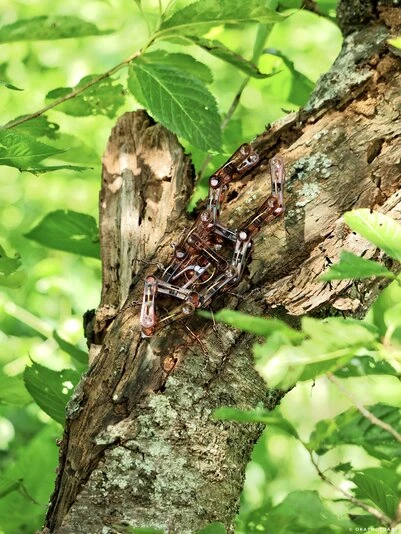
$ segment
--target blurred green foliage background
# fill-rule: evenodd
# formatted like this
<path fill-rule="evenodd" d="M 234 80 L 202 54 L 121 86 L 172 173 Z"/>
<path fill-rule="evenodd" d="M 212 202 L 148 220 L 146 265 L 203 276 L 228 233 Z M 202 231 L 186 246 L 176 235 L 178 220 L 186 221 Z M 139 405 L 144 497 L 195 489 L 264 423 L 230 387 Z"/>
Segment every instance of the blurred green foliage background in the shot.
<path fill-rule="evenodd" d="M 85 350 L 81 318 L 86 310 L 95 308 L 99 302 L 101 267 L 99 261 L 42 247 L 24 236 L 46 214 L 57 209 L 71 209 L 97 217 L 102 153 L 117 115 L 140 107 L 126 87 L 126 73 L 123 69 L 114 76 L 124 87 L 123 103 L 114 116 L 97 115 L 75 117 L 54 109 L 47 113 L 48 120 L 56 125 L 52 139 L 45 140 L 50 144 L 66 150 L 53 162 L 89 166 L 90 170 L 79 172 L 64 170 L 35 175 L 5 166 L 0 166 L 0 243 L 10 257 L 17 253 L 21 258 L 19 287 L 2 287 L 0 294 L 0 364 L 5 374 L 16 378 L 14 402 L 0 400 L 0 534 L 30 533 L 41 524 L 54 481 L 57 458 L 56 438 L 61 436 L 62 428 L 32 402 L 19 377 L 31 359 L 55 370 L 74 366 L 68 354 L 62 351 L 53 337 L 53 332 Z M 73 87 L 87 74 L 101 74 L 139 49 L 147 39 L 148 29 L 157 19 L 158 1 L 144 0 L 142 12 L 133 0 L 95 0 L 62 2 L 58 0 L 2 0 L 0 27 L 18 20 L 43 15 L 75 15 L 94 23 L 101 29 L 114 29 L 109 35 L 50 41 L 27 41 L 0 45 L 0 78 L 24 90 L 14 91 L 0 85 L 0 121 L 3 125 L 21 115 L 34 112 L 44 106 L 46 93 L 58 87 Z M 231 153 L 240 143 L 251 140 L 273 121 L 304 104 L 315 82 L 330 66 L 341 48 L 341 33 L 332 19 L 303 10 L 295 10 L 285 21 L 272 27 L 265 46 L 276 54 L 263 54 L 259 63 L 260 70 L 265 73 L 276 72 L 271 78 L 250 80 L 243 92 L 240 103 L 224 134 L 224 153 Z M 246 485 L 242 500 L 242 515 L 268 501 L 278 503 L 292 489 L 321 488 L 322 484 L 300 447 L 276 430 L 267 430 L 257 446 L 248 469 Z M 298 386 L 287 395 L 281 404 L 281 411 L 306 437 L 318 419 L 334 416 L 349 406 L 348 402 L 322 380 L 313 387 L 308 383 Z M 221 116 L 226 114 L 245 76 L 233 67 L 197 48 L 164 43 L 160 47 L 166 50 L 190 53 L 211 67 L 214 79 L 210 87 L 217 100 Z M 238 27 L 215 27 L 207 37 L 217 39 L 249 60 L 257 29 L 255 23 Z M 355 391 L 362 400 L 386 401 L 394 396 L 394 387 L 389 376 L 389 388 L 377 387 L 376 377 L 355 380 Z M 335 453 L 338 457 L 324 459 L 329 463 L 340 463 L 342 456 L 362 464 L 361 451 L 346 450 Z M 197 170 L 201 167 L 207 155 L 183 140 L 184 146 L 192 153 Z M 217 154 L 208 166 L 209 171 L 223 158 Z M 332 495 L 331 489 L 323 488 L 323 495 Z M 180 5 L 191 3 L 183 0 Z"/>

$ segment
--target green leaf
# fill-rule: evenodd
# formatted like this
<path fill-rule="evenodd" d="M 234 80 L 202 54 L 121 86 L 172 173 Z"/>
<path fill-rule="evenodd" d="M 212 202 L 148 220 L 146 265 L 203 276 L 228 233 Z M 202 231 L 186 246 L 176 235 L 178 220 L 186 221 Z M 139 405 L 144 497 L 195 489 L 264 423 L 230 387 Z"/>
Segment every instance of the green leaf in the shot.
<path fill-rule="evenodd" d="M 336 15 L 336 11 L 338 4 L 339 0 L 317 0 L 316 2 L 317 4 L 319 15 L 325 16 L 332 19 L 335 19 Z"/>
<path fill-rule="evenodd" d="M 21 286 L 26 277 L 25 272 L 21 271 L 17 271 L 21 264 L 20 258 L 17 254 L 14 258 L 8 257 L 3 247 L 0 244 L 0 286 L 9 287 L 13 288 Z"/>
<path fill-rule="evenodd" d="M 171 34 L 192 35 L 202 35 L 206 33 L 214 26 L 229 24 L 243 24 L 248 22 L 267 23 L 281 22 L 285 17 L 267 8 L 264 1 L 260 0 L 248 0 L 246 3 L 241 0 L 198 0 L 183 8 L 169 15 L 163 20 L 158 33 L 161 38 Z"/>
<path fill-rule="evenodd" d="M 200 79 L 206 83 L 211 83 L 213 80 L 212 72 L 208 66 L 187 54 L 179 53 L 168 53 L 163 50 L 156 50 L 158 51 L 148 52 L 140 57 L 145 60 L 149 61 L 153 64 L 161 64 L 177 68 L 185 72 L 189 72 L 195 77 Z"/>
<path fill-rule="evenodd" d="M 384 318 L 387 311 L 397 305 L 401 302 L 401 287 L 400 283 L 401 279 L 399 276 L 398 279 L 390 283 L 380 294 L 371 307 L 365 318 L 365 322 L 376 326 L 380 335 L 384 336 L 387 330 L 387 326 Z"/>
<path fill-rule="evenodd" d="M 392 46 L 398 49 L 401 49 L 401 36 L 399 36 L 394 38 L 388 39 L 388 43 Z"/>
<path fill-rule="evenodd" d="M 338 472 L 347 473 L 353 469 L 352 464 L 349 462 L 344 462 L 346 463 L 341 463 L 337 465 L 333 468 L 332 469 L 333 472 Z"/>
<path fill-rule="evenodd" d="M 221 133 L 220 120 L 217 109 L 216 101 L 201 80 L 188 73 L 182 72 L 179 68 L 157 63 L 152 63 L 144 57 L 138 59 L 131 64 L 128 85 L 131 91 L 140 103 L 146 106 L 154 117 L 173 132 L 188 139 L 192 144 L 206 151 L 212 149 L 219 150 L 221 143 Z"/>
<path fill-rule="evenodd" d="M 13 258 L 8 257 L 3 247 L 0 244 L 0 275 L 8 276 L 17 270 L 21 264 L 19 256 L 16 256 Z"/>
<path fill-rule="evenodd" d="M 73 389 L 78 382 L 80 375 L 75 371 L 71 369 L 65 369 L 61 371 L 54 371 L 33 361 L 32 365 L 25 368 L 24 375 L 24 380 L 26 388 L 40 408 L 48 414 L 52 419 L 64 426 L 65 414 L 65 407 L 72 393 Z"/>
<path fill-rule="evenodd" d="M 112 79 L 108 77 L 96 83 L 77 96 L 62 103 L 57 106 L 57 110 L 73 116 L 104 115 L 113 118 L 116 114 L 118 110 L 125 102 L 123 86 Z M 91 82 L 99 76 L 95 75 L 88 75 L 81 79 L 77 85 L 73 88 L 69 87 L 58 88 L 51 91 L 46 95 L 46 100 L 49 101 L 61 98 Z"/>
<path fill-rule="evenodd" d="M 371 531 L 375 529 L 369 527 L 374 527 L 376 528 L 381 526 L 381 524 L 379 520 L 375 517 L 369 514 L 365 514 L 357 515 L 353 514 L 350 517 L 353 523 L 354 523 L 363 529 L 362 532 Z"/>
<path fill-rule="evenodd" d="M 215 522 L 208 525 L 200 530 L 196 531 L 196 534 L 226 534 L 227 532 L 225 526 L 220 522 Z"/>
<path fill-rule="evenodd" d="M 100 156 L 95 149 L 76 136 L 64 133 L 61 133 L 55 141 L 54 144 L 57 148 L 68 147 L 68 150 L 57 156 L 57 160 L 65 162 L 75 165 L 77 164 L 95 168 L 99 166 L 99 174 L 100 172 Z"/>
<path fill-rule="evenodd" d="M 305 105 L 315 85 L 311 80 L 297 70 L 293 62 L 283 53 L 273 48 L 269 48 L 264 51 L 265 53 L 279 57 L 290 72 L 292 79 L 291 89 L 288 97 L 288 101 L 299 106 Z"/>
<path fill-rule="evenodd" d="M 100 258 L 100 249 L 98 239 L 98 230 L 95 219 L 89 215 L 69 210 L 57 210 L 46 215 L 25 237 L 47 247 L 89 257 Z"/>
<path fill-rule="evenodd" d="M 95 35 L 103 35 L 112 33 L 115 30 L 99 30 L 93 23 L 87 22 L 75 16 L 40 16 L 29 19 L 19 20 L 13 23 L 0 28 L 0 43 L 23 41 L 51 40 L 80 37 Z"/>
<path fill-rule="evenodd" d="M 164 534 L 164 531 L 158 529 L 143 527 L 133 527 L 125 525 L 113 524 L 112 527 L 113 528 L 117 531 L 122 534 Z"/>
<path fill-rule="evenodd" d="M 352 480 L 360 490 L 358 493 L 358 498 L 361 497 L 369 499 L 391 518 L 395 517 L 396 512 L 399 499 L 394 491 L 384 482 L 379 478 L 370 476 L 361 470 L 355 474 Z"/>
<path fill-rule="evenodd" d="M 262 423 L 269 426 L 274 426 L 281 429 L 286 433 L 298 439 L 298 434 L 296 430 L 290 422 L 284 418 L 273 415 L 270 411 L 258 408 L 253 410 L 241 410 L 237 408 L 229 407 L 221 407 L 213 412 L 213 418 L 220 420 L 228 420 L 240 422 L 255 423 Z"/>
<path fill-rule="evenodd" d="M 23 89 L 19 88 L 12 84 L 3 80 L 0 80 L 0 85 L 5 87 L 11 90 L 19 91 L 23 91 Z"/>
<path fill-rule="evenodd" d="M 24 170 L 36 165 L 46 158 L 60 153 L 64 151 L 35 140 L 33 137 L 13 130 L 8 130 L 4 128 L 0 128 L 0 165 L 6 165 L 18 168 L 20 170 Z"/>
<path fill-rule="evenodd" d="M 392 435 L 376 425 L 374 425 L 367 419 L 355 408 L 351 408 L 332 419 L 319 421 L 311 435 L 308 447 L 316 452 L 317 454 L 322 455 L 336 446 L 346 444 L 361 446 L 372 456 L 381 460 L 387 460 L 391 461 L 401 457 L 401 450 L 398 443 L 394 439 Z M 378 404 L 368 407 L 368 410 L 378 418 L 390 425 L 401 434 L 401 428 L 400 409 L 395 407 L 382 404 Z"/>
<path fill-rule="evenodd" d="M 25 387 L 21 376 L 9 376 L 5 374 L 1 369 L 0 371 L 0 404 L 7 404 L 12 405 L 23 406 L 30 402 L 31 399 Z"/>
<path fill-rule="evenodd" d="M 54 331 L 53 334 L 54 339 L 62 350 L 71 356 L 71 358 L 81 366 L 88 367 L 88 354 L 80 349 L 74 345 L 61 338 L 57 332 L 58 331 Z"/>
<path fill-rule="evenodd" d="M 322 320 L 315 319 L 307 317 L 303 317 L 301 322 L 303 331 L 309 338 L 319 342 L 326 349 L 339 349 L 349 347 L 358 346 L 367 347 L 377 339 L 377 330 L 362 321 L 350 318 L 344 318 L 332 317 Z"/>
<path fill-rule="evenodd" d="M 248 76 L 255 78 L 267 78 L 274 75 L 275 73 L 266 74 L 261 72 L 255 64 L 247 60 L 235 52 L 224 45 L 224 44 L 217 40 L 212 40 L 204 38 L 200 38 L 195 36 L 187 36 L 192 42 L 208 52 L 212 55 L 234 66 L 243 72 Z"/>
<path fill-rule="evenodd" d="M 260 336 L 268 337 L 276 332 L 281 332 L 289 339 L 296 341 L 303 339 L 303 334 L 290 327 L 283 321 L 272 318 L 264 318 L 250 315 L 233 310 L 224 309 L 214 314 L 214 319 L 219 322 L 223 322 L 241 330 Z M 200 314 L 205 317 L 210 317 L 202 312 L 201 311 Z"/>
<path fill-rule="evenodd" d="M 357 320 L 338 318 L 329 318 L 323 321 L 304 317 L 302 320 L 303 334 L 307 336 L 299 346 L 292 346 L 287 343 L 274 342 L 270 339 L 263 345 L 256 345 L 253 350 L 257 359 L 256 368 L 269 386 L 284 389 L 291 387 L 298 380 L 306 380 L 313 379 L 329 371 L 333 371 L 342 367 L 357 354 L 370 348 L 375 348 L 377 343 L 377 331 L 369 325 Z"/>
<path fill-rule="evenodd" d="M 393 306 L 385 311 L 383 316 L 384 322 L 387 328 L 393 330 L 401 326 L 401 302 Z"/>
<path fill-rule="evenodd" d="M 63 165 L 43 166 L 39 165 L 35 167 L 25 169 L 26 172 L 29 172 L 35 175 L 45 174 L 45 173 L 58 171 L 61 170 L 66 170 L 76 172 L 81 172 L 92 169 L 91 167 L 79 166 L 71 165 L 67 165 L 61 164 Z"/>
<path fill-rule="evenodd" d="M 6 534 L 19 534 L 33 532 L 42 528 L 45 510 L 49 495 L 54 487 L 55 468 L 58 462 L 58 451 L 56 445 L 56 439 L 60 433 L 60 429 L 54 424 L 48 424 L 28 440 L 23 440 L 23 445 L 13 451 L 14 461 L 4 462 L 2 469 L 2 479 L 1 490 L 6 493 L 0 500 L 1 530 Z M 14 488 L 10 488 L 10 482 L 14 483 Z M 29 426 L 25 431 L 32 432 Z M 12 443 L 18 442 L 18 438 Z"/>
<path fill-rule="evenodd" d="M 0 286 L 12 288 L 18 288 L 22 286 L 25 282 L 27 277 L 27 275 L 25 271 L 17 271 L 7 276 L 3 275 L 0 274 Z"/>
<path fill-rule="evenodd" d="M 372 212 L 368 209 L 359 209 L 345 213 L 344 218 L 345 222 L 353 231 L 357 232 L 363 237 L 375 245 L 383 250 L 386 254 L 394 259 L 401 261 L 401 225 L 388 216 L 377 212 Z"/>
<path fill-rule="evenodd" d="M 361 376 L 372 375 L 384 375 L 399 376 L 398 372 L 385 360 L 376 360 L 370 356 L 357 356 L 349 361 L 346 365 L 335 371 L 334 374 L 339 377 L 344 378 Z"/>
<path fill-rule="evenodd" d="M 399 489 L 400 479 L 400 475 L 397 471 L 393 469 L 388 467 L 372 467 L 357 471 L 367 476 L 378 479 L 384 482 L 386 486 L 388 486 L 393 493 L 397 493 Z M 357 490 L 354 492 L 359 495 Z"/>
<path fill-rule="evenodd" d="M 58 136 L 58 132 L 60 128 L 58 124 L 49 121 L 45 115 L 41 115 L 41 116 L 28 120 L 12 128 L 14 132 L 16 131 L 23 134 L 29 135 L 35 138 L 42 137 L 47 137 L 51 139 L 56 139 Z M 12 122 L 28 116 L 24 115 L 15 118 Z M 5 125 L 7 129 L 9 123 Z"/>
<path fill-rule="evenodd" d="M 267 533 L 282 534 L 309 533 L 314 534 L 346 532 L 353 524 L 347 519 L 340 519 L 327 508 L 324 505 L 320 497 L 316 491 L 294 491 L 287 496 L 280 504 L 272 508 L 268 507 L 263 507 L 250 513 L 247 518 L 246 523 L 246 534 L 265 532 Z"/>
<path fill-rule="evenodd" d="M 349 279 L 362 279 L 374 276 L 379 277 L 385 277 L 394 279 L 396 276 L 383 265 L 375 261 L 365 259 L 347 251 L 342 251 L 340 257 L 339 263 L 332 265 L 329 270 L 320 277 L 320 279 L 325 281 Z"/>

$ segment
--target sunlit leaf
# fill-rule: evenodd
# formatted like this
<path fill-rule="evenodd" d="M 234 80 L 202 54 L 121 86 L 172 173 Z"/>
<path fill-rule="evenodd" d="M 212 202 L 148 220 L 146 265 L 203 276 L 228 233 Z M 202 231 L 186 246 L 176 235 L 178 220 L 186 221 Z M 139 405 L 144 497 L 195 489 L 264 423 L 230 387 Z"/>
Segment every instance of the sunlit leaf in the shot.
<path fill-rule="evenodd" d="M 19 88 L 12 84 L 3 80 L 0 80 L 0 86 L 3 86 L 11 90 L 19 91 L 23 91 L 23 89 Z"/>
<path fill-rule="evenodd" d="M 56 155 L 64 151 L 38 141 L 29 135 L 17 131 L 0 128 L 0 165 L 8 165 L 19 169 L 24 170 L 39 164 L 44 159 L 48 157 Z"/>
<path fill-rule="evenodd" d="M 109 34 L 115 30 L 99 30 L 95 24 L 85 21 L 78 17 L 74 16 L 38 16 L 28 19 L 20 20 L 0 28 L 0 43 L 20 41 L 54 40 L 60 39 Z"/>
<path fill-rule="evenodd" d="M 256 78 L 266 78 L 275 74 L 273 73 L 262 73 L 255 64 L 247 60 L 235 52 L 224 45 L 224 44 L 217 40 L 212 40 L 204 38 L 200 38 L 195 36 L 187 36 L 191 41 L 214 56 L 232 65 L 243 72 L 248 76 Z"/>
<path fill-rule="evenodd" d="M 321 320 L 308 317 L 303 317 L 301 322 L 303 331 L 309 338 L 319 342 L 327 349 L 330 348 L 334 349 L 355 346 L 367 346 L 377 339 L 377 330 L 370 325 L 356 319 L 348 318 L 331 317 Z"/>
<path fill-rule="evenodd" d="M 255 345 L 254 352 L 256 359 L 256 368 L 261 376 L 265 379 L 269 387 L 277 387 L 281 389 L 286 389 L 294 385 L 296 381 L 313 379 L 323 374 L 343 367 L 362 350 L 375 347 L 377 342 L 377 331 L 370 325 L 353 319 L 331 318 L 321 321 L 305 317 L 302 321 L 303 334 L 307 336 L 298 346 L 292 346 L 287 343 L 272 343 L 270 338 L 264 345 Z"/>
<path fill-rule="evenodd" d="M 168 34 L 199 35 L 203 35 L 207 32 L 214 26 L 226 24 L 241 24 L 249 22 L 268 23 L 283 21 L 283 16 L 266 7 L 265 2 L 258 0 L 250 0 L 246 2 L 242 0 L 199 0 L 169 15 L 162 22 L 159 31 L 160 36 L 164 37 Z"/>
<path fill-rule="evenodd" d="M 362 447 L 371 455 L 381 460 L 387 460 L 391 461 L 401 457 L 401 449 L 391 434 L 371 422 L 366 418 L 355 408 L 351 408 L 346 411 L 333 418 L 318 422 L 310 437 L 309 448 L 322 455 L 336 446 L 344 444 L 357 445 Z M 379 419 L 391 426 L 401 434 L 401 428 L 400 409 L 382 404 L 378 404 L 366 408 Z"/>
<path fill-rule="evenodd" d="M 401 291 L 400 278 L 390 283 L 379 295 L 368 312 L 365 318 L 365 322 L 369 322 L 377 327 L 380 334 L 384 336 L 387 330 L 386 323 L 384 317 L 387 311 L 397 305 L 401 302 Z"/>
<path fill-rule="evenodd" d="M 329 270 L 320 277 L 323 281 L 350 279 L 362 279 L 374 276 L 379 277 L 385 277 L 394 279 L 396 276 L 383 265 L 375 261 L 365 259 L 347 251 L 342 251 L 340 257 L 339 263 L 330 266 Z"/>
<path fill-rule="evenodd" d="M 139 58 L 131 65 L 128 85 L 131 91 L 141 104 L 145 105 L 153 116 L 165 126 L 178 135 L 183 136 L 196 146 L 206 151 L 213 149 L 218 150 L 221 144 L 220 120 L 215 99 L 200 79 L 175 67 L 158 63 L 152 63 L 146 58 Z"/>
<path fill-rule="evenodd" d="M 241 330 L 255 334 L 255 335 L 268 337 L 275 332 L 282 332 L 288 339 L 295 340 L 301 340 L 304 336 L 299 332 L 290 327 L 283 321 L 273 318 L 264 318 L 250 315 L 234 310 L 225 309 L 214 314 L 214 319 L 219 322 L 223 322 Z M 201 311 L 200 314 L 206 317 L 210 317 Z"/>
<path fill-rule="evenodd" d="M 387 327 L 393 329 L 397 328 L 401 326 L 401 302 L 391 307 L 384 312 L 384 321 Z"/>
<path fill-rule="evenodd" d="M 78 372 L 71 369 L 65 369 L 61 371 L 55 371 L 32 361 L 32 365 L 25 368 L 24 375 L 24 380 L 26 388 L 40 408 L 48 414 L 53 419 L 57 422 L 63 425 L 65 418 L 65 406 L 71 395 L 74 387 L 78 382 L 80 376 Z"/>
<path fill-rule="evenodd" d="M 375 477 L 369 475 L 362 471 L 358 472 L 353 476 L 352 480 L 360 490 L 358 493 L 358 497 L 368 498 L 392 519 L 395 515 L 399 499 L 395 491 L 392 490 L 380 477 L 380 469 L 378 469 Z"/>
<path fill-rule="evenodd" d="M 98 230 L 95 219 L 89 215 L 69 210 L 57 210 L 46 215 L 25 237 L 47 247 L 89 257 L 100 258 L 100 250 L 98 236 Z"/>
<path fill-rule="evenodd" d="M 115 116 L 118 110 L 124 103 L 124 89 L 122 85 L 107 77 L 90 87 L 80 94 L 58 105 L 57 110 L 73 116 L 105 115 L 111 118 Z M 55 89 L 49 92 L 46 96 L 47 101 L 55 100 L 63 97 L 91 82 L 99 76 L 95 75 L 88 75 L 81 79 L 79 83 L 74 87 L 64 87 Z"/>
<path fill-rule="evenodd" d="M 388 43 L 392 46 L 398 49 L 401 49 L 401 36 L 399 36 L 394 38 L 388 39 Z"/>
<path fill-rule="evenodd" d="M 213 80 L 213 76 L 209 67 L 200 61 L 187 54 L 179 53 L 168 53 L 163 50 L 156 50 L 158 51 L 148 52 L 142 56 L 142 60 L 150 61 L 151 63 L 162 64 L 177 68 L 185 72 L 189 72 L 195 77 L 200 79 L 206 83 L 211 83 Z"/>
<path fill-rule="evenodd" d="M 343 216 L 346 223 L 353 231 L 357 232 L 363 237 L 384 251 L 388 255 L 393 258 L 401 261 L 401 224 L 397 223 L 395 220 L 388 216 L 378 212 L 372 212 L 368 209 L 360 209 L 348 212 Z"/>

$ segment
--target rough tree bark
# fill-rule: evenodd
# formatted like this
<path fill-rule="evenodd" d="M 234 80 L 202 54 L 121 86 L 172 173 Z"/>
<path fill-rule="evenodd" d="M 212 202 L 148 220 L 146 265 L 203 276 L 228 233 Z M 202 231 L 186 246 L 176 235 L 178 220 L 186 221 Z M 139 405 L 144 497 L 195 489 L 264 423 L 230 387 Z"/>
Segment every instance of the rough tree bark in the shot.
<path fill-rule="evenodd" d="M 158 528 L 166 532 L 191 533 L 211 522 L 220 521 L 232 532 L 246 465 L 254 443 L 263 429 L 258 425 L 242 425 L 213 421 L 212 410 L 225 404 L 247 409 L 261 403 L 272 409 L 280 400 L 282 392 L 267 389 L 252 367 L 251 337 L 220 324 L 214 329 L 207 321 L 194 317 L 187 322 L 198 337 L 196 341 L 182 325 L 171 325 L 149 341 L 139 338 L 138 313 L 143 277 L 156 268 L 151 264 L 167 262 L 171 252 L 169 242 L 176 240 L 186 224 L 185 205 L 193 184 L 192 165 L 173 135 L 152 121 L 144 112 L 126 113 L 113 129 L 105 155 L 100 205 L 103 282 L 101 302 L 87 334 L 91 342 L 92 365 L 69 403 L 66 429 L 60 448 L 59 471 L 43 533 L 119 533 L 125 525 Z M 278 151 L 286 160 L 288 176 L 286 219 L 263 231 L 257 239 L 248 274 L 237 290 L 244 298 L 226 296 L 217 303 L 258 315 L 284 317 L 293 323 L 304 313 L 322 316 L 340 309 L 344 313 L 361 314 L 377 292 L 378 283 L 322 283 L 317 279 L 327 265 L 327 258 L 334 261 L 343 247 L 370 258 L 378 252 L 347 229 L 340 218 L 345 211 L 359 207 L 375 208 L 401 220 L 400 172 L 401 168 L 401 60 L 386 44 L 390 31 L 401 26 L 401 9 L 362 0 L 340 4 L 339 17 L 346 38 L 339 58 L 320 82 L 305 109 L 276 123 L 253 142 L 262 159 L 260 166 L 234 188 L 238 194 L 229 201 L 224 215 L 232 226 L 246 218 L 267 195 L 267 161 Z"/>

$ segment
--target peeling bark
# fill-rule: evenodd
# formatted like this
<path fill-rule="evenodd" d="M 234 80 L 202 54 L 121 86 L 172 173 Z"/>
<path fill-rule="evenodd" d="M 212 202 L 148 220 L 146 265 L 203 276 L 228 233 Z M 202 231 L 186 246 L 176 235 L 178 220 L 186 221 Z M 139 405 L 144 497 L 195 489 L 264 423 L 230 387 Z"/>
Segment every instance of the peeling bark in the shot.
<path fill-rule="evenodd" d="M 91 353 L 93 362 L 69 404 L 66 429 L 60 449 L 59 473 L 43 533 L 121 533 L 124 526 L 150 527 L 181 534 L 192 533 L 211 522 L 221 520 L 232 533 L 247 460 L 262 429 L 259 425 L 240 425 L 212 420 L 213 409 L 225 405 L 249 408 L 261 404 L 274 409 L 284 393 L 267 389 L 252 366 L 252 338 L 220 324 L 215 327 L 195 316 L 187 322 L 197 339 L 182 325 L 171 325 L 149 341 L 140 339 L 138 314 L 144 276 L 156 268 L 151 264 L 167 262 L 171 252 L 169 243 L 176 240 L 187 223 L 185 207 L 192 185 L 191 164 L 173 135 L 152 121 L 144 112 L 126 113 L 114 128 L 105 154 L 100 209 L 103 274 L 102 299 L 91 326 Z M 237 290 L 242 296 L 224 296 L 215 305 L 233 307 L 256 315 L 279 316 L 294 323 L 305 312 L 322 316 L 335 311 L 361 315 L 378 290 L 378 283 L 349 284 L 346 280 L 325 285 L 317 279 L 330 261 L 335 261 L 343 247 L 367 258 L 377 257 L 377 250 L 347 229 L 340 216 L 350 208 L 367 207 L 377 209 L 401 221 L 400 173 L 401 169 L 401 59 L 390 52 L 386 45 L 389 29 L 384 25 L 386 9 L 375 6 L 361 29 L 347 36 L 341 53 L 330 72 L 321 79 L 306 109 L 279 121 L 255 140 L 254 146 L 261 156 L 261 165 L 244 180 L 233 185 L 239 195 L 229 202 L 224 216 L 232 227 L 250 215 L 267 195 L 267 161 L 279 151 L 287 163 L 288 182 L 286 219 L 264 229 L 257 238 L 248 274 Z"/>

